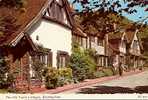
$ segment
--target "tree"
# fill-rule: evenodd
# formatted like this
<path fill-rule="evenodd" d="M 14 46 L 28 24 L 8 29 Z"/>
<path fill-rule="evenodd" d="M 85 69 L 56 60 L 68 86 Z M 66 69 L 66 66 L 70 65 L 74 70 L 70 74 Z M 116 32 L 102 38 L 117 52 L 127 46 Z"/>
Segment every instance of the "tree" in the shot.
<path fill-rule="evenodd" d="M 136 10 L 132 8 L 134 8 L 136 6 L 142 7 L 146 7 L 145 10 L 146 11 L 148 11 L 148 8 L 146 6 L 148 3 L 148 1 L 146 0 L 123 0 L 127 5 L 126 7 L 122 7 L 121 0 L 90 0 L 92 1 L 88 0 L 73 0 L 72 4 L 73 2 L 73 4 L 76 3 L 80 3 L 82 5 L 83 9 L 84 10 L 88 10 L 86 11 L 91 10 L 92 10 L 96 8 L 104 10 L 111 10 L 116 11 L 114 10 L 121 12 L 121 11 L 125 11 L 129 13 L 133 13 L 137 11 Z M 116 9 L 119 8 L 121 9 Z"/>
<path fill-rule="evenodd" d="M 93 56 L 91 51 L 87 50 L 88 51 L 83 50 L 85 51 L 81 50 L 81 49 L 78 44 L 73 44 L 73 52 L 70 59 L 70 64 L 69 64 L 73 72 L 71 73 L 73 73 L 73 77 L 79 81 L 83 81 L 84 79 L 93 78 L 94 78 L 94 73 L 96 68 L 96 64 L 92 56 Z"/>
<path fill-rule="evenodd" d="M 26 0 L 0 0 L 0 6 L 14 7 L 19 7 L 19 8 L 24 6 L 26 4 Z"/>
<path fill-rule="evenodd" d="M 146 5 L 148 4 L 148 1 L 146 0 L 124 0 L 124 2 L 121 2 L 121 0 L 75 0 L 71 3 L 75 4 L 76 3 L 80 3 L 82 7 L 83 8 L 81 13 L 85 13 L 84 17 L 85 15 L 86 21 L 90 19 L 96 19 L 96 16 L 99 16 L 101 21 L 100 20 L 101 24 L 99 25 L 95 23 L 98 23 L 94 21 L 93 23 L 94 23 L 93 27 L 99 27 L 100 29 L 99 31 L 106 33 L 109 33 L 117 30 L 114 29 L 115 24 L 117 24 L 121 21 L 119 20 L 114 20 L 114 21 L 108 17 L 106 16 L 110 13 L 115 13 L 119 15 L 122 15 L 123 12 L 125 12 L 129 14 L 136 13 L 137 11 L 134 7 L 138 6 L 139 7 L 145 7 L 145 11 L 148 11 L 148 9 Z M 98 15 L 96 15 L 98 14 L 92 15 L 94 11 L 101 13 Z M 148 19 L 148 17 L 142 19 L 143 22 Z M 123 7 L 123 3 L 127 5 Z M 87 21 L 86 24 L 88 24 Z M 89 16 L 88 14 L 89 12 Z"/>

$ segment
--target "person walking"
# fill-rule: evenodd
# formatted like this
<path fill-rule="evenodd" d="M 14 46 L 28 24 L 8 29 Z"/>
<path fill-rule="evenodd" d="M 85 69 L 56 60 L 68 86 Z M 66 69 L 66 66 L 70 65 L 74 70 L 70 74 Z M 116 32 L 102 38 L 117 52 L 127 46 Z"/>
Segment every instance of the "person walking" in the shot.
<path fill-rule="evenodd" d="M 119 64 L 119 75 L 122 76 L 123 74 L 123 69 L 121 61 Z"/>

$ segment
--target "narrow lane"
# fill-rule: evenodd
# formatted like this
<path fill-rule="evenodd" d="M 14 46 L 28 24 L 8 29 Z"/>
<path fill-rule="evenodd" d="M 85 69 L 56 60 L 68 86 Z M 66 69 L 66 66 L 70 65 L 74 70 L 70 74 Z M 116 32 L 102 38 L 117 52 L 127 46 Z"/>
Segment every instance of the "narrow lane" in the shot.
<path fill-rule="evenodd" d="M 95 94 L 110 93 L 148 93 L 148 71 L 144 71 L 144 72 L 134 75 L 124 77 L 120 77 L 119 79 L 108 81 L 104 83 L 96 84 L 90 86 L 82 87 L 83 88 L 75 89 L 71 90 L 60 93 L 61 94 L 75 94 L 79 93 L 86 94 Z"/>

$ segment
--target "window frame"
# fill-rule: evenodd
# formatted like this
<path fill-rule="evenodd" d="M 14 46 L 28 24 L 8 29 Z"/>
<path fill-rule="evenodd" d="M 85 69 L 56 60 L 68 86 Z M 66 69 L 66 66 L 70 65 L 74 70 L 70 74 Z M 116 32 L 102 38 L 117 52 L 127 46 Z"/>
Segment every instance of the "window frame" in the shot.
<path fill-rule="evenodd" d="M 68 52 L 62 51 L 58 51 L 57 54 L 57 68 L 59 68 L 66 67 L 68 64 L 69 60 L 69 56 Z M 65 59 L 65 63 L 64 61 L 65 64 L 63 64 L 63 59 Z"/>

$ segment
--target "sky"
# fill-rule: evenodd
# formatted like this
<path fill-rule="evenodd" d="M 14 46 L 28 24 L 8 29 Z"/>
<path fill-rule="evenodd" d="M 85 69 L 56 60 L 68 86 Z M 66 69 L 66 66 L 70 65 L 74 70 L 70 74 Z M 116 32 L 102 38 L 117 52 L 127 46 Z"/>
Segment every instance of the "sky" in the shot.
<path fill-rule="evenodd" d="M 137 13 L 129 14 L 125 13 L 121 14 L 126 17 L 130 20 L 134 21 L 135 22 L 140 20 L 140 18 L 138 17 L 145 18 L 147 15 L 148 17 L 148 11 L 146 12 L 143 10 L 146 8 L 136 7 L 135 8 L 137 11 Z M 81 5 L 80 4 L 76 4 L 75 3 L 74 8 L 79 9 L 80 12 L 82 9 Z M 119 1 L 121 2 L 123 8 L 124 7 L 127 5 L 122 1 L 124 0 Z M 148 19 L 146 20 L 144 21 L 148 23 Z M 74 0 L 69 0 L 71 2 Z M 90 0 L 90 1 L 91 1 L 92 0 Z M 147 6 L 148 8 L 148 5 Z"/>

